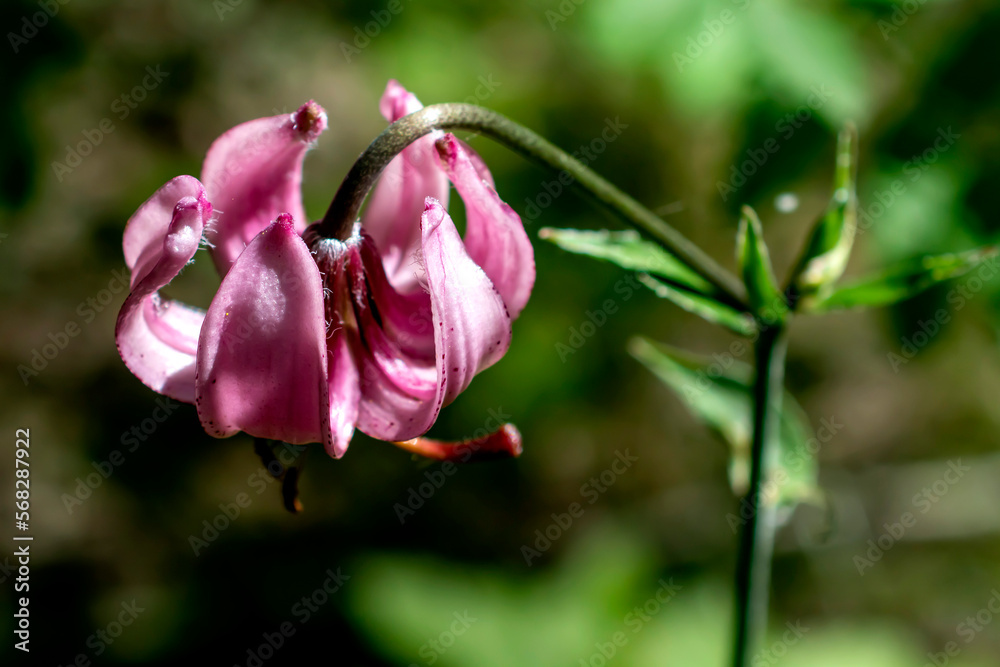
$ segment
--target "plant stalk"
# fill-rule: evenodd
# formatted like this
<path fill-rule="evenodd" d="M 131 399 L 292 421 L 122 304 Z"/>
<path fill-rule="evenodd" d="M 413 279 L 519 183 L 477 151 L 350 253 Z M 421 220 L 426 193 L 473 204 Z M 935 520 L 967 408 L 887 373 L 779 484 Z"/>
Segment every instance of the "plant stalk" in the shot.
<path fill-rule="evenodd" d="M 742 528 L 735 579 L 736 605 L 736 622 L 734 636 L 734 667 L 750 667 L 756 653 L 762 645 L 767 626 L 771 565 L 776 526 L 776 499 L 763 497 L 763 491 L 778 458 L 778 446 L 787 343 L 786 324 L 758 323 L 762 330 L 755 346 L 755 376 L 753 390 L 753 428 L 749 487 L 741 507 L 750 507 L 753 511 Z"/>
<path fill-rule="evenodd" d="M 693 243 L 651 211 L 571 156 L 532 131 L 490 109 L 468 104 L 450 103 L 429 106 L 403 117 L 384 130 L 359 157 L 342 183 L 322 221 L 314 225 L 314 231 L 322 237 L 345 239 L 350 233 L 365 198 L 388 163 L 405 148 L 419 138 L 435 130 L 458 129 L 475 131 L 493 139 L 535 162 L 558 172 L 564 171 L 572 177 L 573 183 L 603 208 L 618 216 L 652 241 L 656 242 L 713 285 L 718 291 L 715 298 L 745 312 L 742 284 Z"/>

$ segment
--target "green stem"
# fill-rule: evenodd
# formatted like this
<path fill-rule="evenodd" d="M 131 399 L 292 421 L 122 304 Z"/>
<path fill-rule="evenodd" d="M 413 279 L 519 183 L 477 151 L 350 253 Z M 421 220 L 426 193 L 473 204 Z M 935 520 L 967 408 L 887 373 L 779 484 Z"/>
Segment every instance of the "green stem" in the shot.
<path fill-rule="evenodd" d="M 428 106 L 393 123 L 376 138 L 356 161 L 343 182 L 323 220 L 312 228 L 321 237 L 345 239 L 350 233 L 365 198 L 388 162 L 415 140 L 437 129 L 459 129 L 475 131 L 492 138 L 535 162 L 559 172 L 565 171 L 579 187 L 602 207 L 618 216 L 667 250 L 716 287 L 719 293 L 715 298 L 745 312 L 742 284 L 693 243 L 651 211 L 569 155 L 537 134 L 494 111 L 474 105 L 453 103 Z"/>
<path fill-rule="evenodd" d="M 749 667 L 755 654 L 762 645 L 767 624 L 771 564 L 776 524 L 776 503 L 774 498 L 763 498 L 763 491 L 777 458 L 787 339 L 785 332 L 786 323 L 777 325 L 760 323 L 761 332 L 755 347 L 755 377 L 753 389 L 753 427 L 750 480 L 747 494 L 741 506 L 753 508 L 741 535 L 735 581 L 736 599 L 736 619 L 733 667 Z"/>

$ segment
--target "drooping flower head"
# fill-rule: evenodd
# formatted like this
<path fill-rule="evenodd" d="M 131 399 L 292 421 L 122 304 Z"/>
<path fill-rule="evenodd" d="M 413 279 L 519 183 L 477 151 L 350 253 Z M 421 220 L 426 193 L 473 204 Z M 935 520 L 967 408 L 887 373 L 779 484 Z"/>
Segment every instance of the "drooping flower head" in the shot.
<path fill-rule="evenodd" d="M 155 391 L 196 405 L 204 429 L 218 438 L 239 432 L 299 444 L 320 441 L 333 457 L 342 457 L 356 428 L 378 439 L 405 442 L 407 448 L 441 458 L 448 449 L 445 443 L 416 441 L 477 374 L 503 357 L 511 342 L 511 324 L 527 303 L 535 276 L 533 250 L 518 215 L 497 196 L 491 175 L 478 155 L 452 135 L 438 131 L 417 140 L 391 161 L 374 191 L 366 213 L 347 239 L 326 239 L 309 230 L 301 199 L 302 162 L 328 122 L 320 105 L 310 101 L 294 113 L 242 123 L 219 137 L 207 152 L 201 180 L 181 175 L 160 188 L 130 219 L 122 239 L 126 261 L 132 273 L 131 292 L 120 312 L 115 334 L 121 356 L 132 372 Z M 158 293 L 192 260 L 203 239 L 223 280 L 206 313 L 163 298 Z M 463 443 L 466 452 L 519 454 L 520 436 L 509 425 L 479 440 Z M 416 97 L 391 80 L 381 101 L 382 114 L 391 122 L 422 107 Z M 454 186 L 467 208 L 466 235 L 462 239 L 446 209 L 450 186 Z"/>

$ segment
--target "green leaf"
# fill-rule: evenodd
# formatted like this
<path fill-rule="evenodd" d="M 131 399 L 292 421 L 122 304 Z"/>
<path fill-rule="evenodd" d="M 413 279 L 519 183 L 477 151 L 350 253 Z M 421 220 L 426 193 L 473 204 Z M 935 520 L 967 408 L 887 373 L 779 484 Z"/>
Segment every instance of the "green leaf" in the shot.
<path fill-rule="evenodd" d="M 783 295 L 778 287 L 766 245 L 763 238 L 760 221 L 753 209 L 748 206 L 742 207 L 736 246 L 736 257 L 748 294 L 751 307 L 759 315 L 763 316 L 768 320 L 782 320 L 787 310 L 787 306 Z"/>
<path fill-rule="evenodd" d="M 654 243 L 641 238 L 637 232 L 631 230 L 612 232 L 607 230 L 595 231 L 568 229 L 543 228 L 539 232 L 539 237 L 554 243 L 564 250 L 609 261 L 627 269 L 655 274 L 673 283 L 707 294 L 714 294 L 714 287 L 676 258 Z"/>
<path fill-rule="evenodd" d="M 791 394 L 787 392 L 783 395 L 779 427 L 780 447 L 780 468 L 786 476 L 780 487 L 778 503 L 787 506 L 800 502 L 821 503 L 822 497 L 818 484 L 818 464 L 814 450 L 810 448 L 810 440 L 818 447 L 818 441 L 807 415 Z"/>
<path fill-rule="evenodd" d="M 545 576 L 519 576 L 496 567 L 465 564 L 411 553 L 366 553 L 344 565 L 358 585 L 344 590 L 345 599 L 369 644 L 389 659 L 386 664 L 412 665 L 420 647 L 454 622 L 456 612 L 473 622 L 467 636 L 427 660 L 442 666 L 508 667 L 512 665 L 571 665 L 594 650 L 592 637 L 609 637 L 622 628 L 622 619 L 636 603 L 649 595 L 660 573 L 654 545 L 619 523 L 595 520 L 580 530 L 575 519 L 557 559 L 536 549 L 536 537 L 526 529 L 524 545 L 519 552 L 524 567 L 538 567 L 545 563 Z M 683 593 L 689 593 L 685 579 Z"/>
<path fill-rule="evenodd" d="M 835 287 L 827 296 L 804 300 L 803 309 L 813 312 L 825 312 L 838 309 L 879 307 L 893 304 L 909 298 L 935 285 L 967 273 L 984 262 L 989 262 L 992 273 L 997 271 L 996 259 L 998 255 L 998 247 L 993 246 L 960 253 L 930 256 L 902 263 L 874 275 Z"/>
<path fill-rule="evenodd" d="M 652 290 L 658 296 L 669 300 L 683 309 L 699 316 L 712 323 L 726 327 L 741 335 L 748 336 L 752 335 L 755 329 L 755 323 L 751 316 L 700 294 L 677 289 L 647 274 L 638 274 L 638 280 Z"/>
<path fill-rule="evenodd" d="M 752 431 L 752 368 L 729 355 L 715 355 L 711 358 L 699 356 L 642 338 L 634 338 L 629 344 L 629 352 L 676 392 L 691 412 L 725 440 L 731 449 L 730 482 L 737 493 L 745 493 L 749 474 L 749 455 Z M 779 458 L 771 476 L 784 481 L 777 485 L 777 504 L 786 508 L 802 502 L 819 500 L 817 463 L 809 447 L 809 440 L 814 437 L 808 419 L 790 394 L 784 394 L 779 436 Z"/>
<path fill-rule="evenodd" d="M 796 267 L 792 283 L 799 294 L 807 294 L 823 290 L 840 278 L 846 268 L 853 244 L 857 228 L 856 162 L 857 132 L 853 125 L 849 124 L 839 133 L 833 195 L 826 211 L 814 227 L 804 252 Z"/>

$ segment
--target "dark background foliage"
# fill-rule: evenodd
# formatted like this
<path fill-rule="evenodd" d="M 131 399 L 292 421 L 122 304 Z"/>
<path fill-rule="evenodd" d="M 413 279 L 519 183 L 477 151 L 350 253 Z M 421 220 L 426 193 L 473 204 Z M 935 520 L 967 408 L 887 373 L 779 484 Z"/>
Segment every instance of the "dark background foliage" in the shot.
<path fill-rule="evenodd" d="M 995 242 L 1000 171 L 1000 85 L 997 73 L 1000 7 L 991 2 L 568 0 L 492 3 L 403 0 L 399 3 L 242 0 L 154 2 L 3 2 L 4 159 L 0 165 L 0 322 L 3 524 L 12 524 L 13 430 L 30 426 L 32 439 L 31 663 L 69 665 L 81 655 L 97 664 L 286 664 L 305 659 L 355 665 L 600 665 L 600 647 L 625 631 L 615 664 L 724 664 L 736 541 L 726 515 L 739 510 L 727 479 L 727 451 L 624 348 L 635 333 L 705 353 L 722 352 L 732 339 L 645 291 L 628 290 L 622 270 L 535 242 L 539 280 L 506 357 L 445 410 L 431 434 L 458 439 L 485 425 L 491 410 L 509 415 L 525 436 L 521 460 L 463 468 L 451 475 L 359 434 L 340 462 L 311 450 L 301 486 L 305 512 L 293 517 L 282 509 L 277 484 L 264 484 L 248 437 L 214 440 L 201 431 L 193 406 L 180 406 L 131 452 L 127 434 L 153 415 L 157 398 L 126 370 L 114 348 L 113 326 L 124 292 L 99 302 L 123 262 L 119 243 L 125 222 L 138 205 L 172 175 L 197 174 L 210 141 L 240 121 L 288 111 L 313 98 L 328 110 L 330 127 L 306 161 L 305 208 L 318 219 L 354 158 L 384 126 L 376 105 L 387 80 L 395 77 L 427 103 L 470 100 L 496 108 L 571 151 L 592 145 L 610 120 L 626 125 L 591 164 L 730 266 L 739 204 L 757 207 L 779 275 L 785 272 L 830 194 L 836 131 L 848 119 L 859 124 L 862 233 L 849 274 L 892 261 Z M 954 641 L 953 665 L 996 665 L 1000 629 L 987 605 L 1000 589 L 997 430 L 1000 417 L 997 280 L 965 278 L 888 310 L 798 321 L 792 334 L 788 383 L 818 429 L 826 419 L 840 425 L 818 452 L 825 505 L 800 507 L 779 535 L 772 608 L 776 642 L 788 621 L 809 631 L 761 660 L 790 665 L 919 665 Z M 618 228 L 574 193 L 551 196 L 556 178 L 482 138 L 471 138 L 534 240 L 540 227 Z M 218 281 L 201 254 L 169 294 L 205 307 Z M 81 330 L 38 374 L 24 381 L 18 369 L 71 322 Z M 197 555 L 190 541 L 243 492 L 251 503 Z M 13 576 L 5 570 L 0 606 L 1 653 L 12 655 Z M 117 449 L 124 459 L 80 504 L 65 501 Z M 672 578 L 681 590 L 640 624 L 627 615 Z M 597 478 L 626 450 L 639 460 L 589 503 Z M 301 605 L 338 569 L 350 579 L 306 616 Z M 131 601 L 144 610 L 109 644 L 98 637 Z M 885 551 L 870 548 L 907 511 L 917 518 Z M 293 632 L 272 655 L 259 647 L 285 623 Z M 955 484 L 933 487 L 957 459 L 970 468 Z M 535 559 L 523 554 L 547 528 L 558 537 Z M 576 501 L 585 509 L 566 529 L 549 526 Z M 399 509 L 422 489 L 429 497 L 401 522 Z M 942 308 L 950 320 L 932 335 L 918 336 Z M 147 68 L 166 73 L 137 99 Z M 932 150 L 940 131 L 959 137 L 943 150 Z M 575 338 L 590 315 L 605 323 Z M 935 498 L 926 511 L 919 497 L 927 487 Z M 616 312 L 597 314 L 609 298 Z"/>

